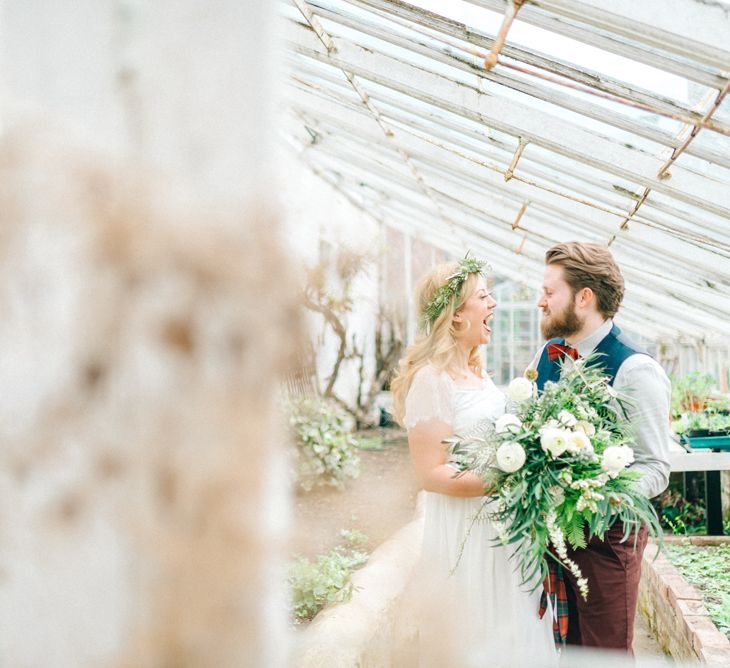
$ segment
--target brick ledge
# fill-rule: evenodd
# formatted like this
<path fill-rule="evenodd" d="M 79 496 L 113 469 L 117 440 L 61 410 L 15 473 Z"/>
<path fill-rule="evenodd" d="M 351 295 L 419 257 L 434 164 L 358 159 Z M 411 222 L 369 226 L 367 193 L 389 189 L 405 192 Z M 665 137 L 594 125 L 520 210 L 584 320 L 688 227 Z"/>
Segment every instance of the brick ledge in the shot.
<path fill-rule="evenodd" d="M 688 582 L 662 553 L 657 556 L 657 545 L 648 544 L 644 554 L 639 597 L 639 611 L 644 615 L 651 630 L 662 649 L 676 659 L 685 660 L 698 660 L 709 665 L 730 666 L 730 641 L 712 622 L 702 601 L 702 595 Z M 689 538 L 691 543 L 697 545 L 715 545 L 730 542 L 730 537 L 717 537 L 697 536 Z M 684 537 L 665 537 L 665 543 L 678 543 Z"/>

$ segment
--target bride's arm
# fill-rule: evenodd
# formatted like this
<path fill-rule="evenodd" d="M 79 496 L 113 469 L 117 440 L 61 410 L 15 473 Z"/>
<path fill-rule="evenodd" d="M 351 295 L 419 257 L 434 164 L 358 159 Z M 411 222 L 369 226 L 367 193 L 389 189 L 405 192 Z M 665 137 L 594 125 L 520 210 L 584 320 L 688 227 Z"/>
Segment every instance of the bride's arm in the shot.
<path fill-rule="evenodd" d="M 425 490 L 452 496 L 465 497 L 477 497 L 485 494 L 484 483 L 476 474 L 467 471 L 455 478 L 456 470 L 447 464 L 447 446 L 441 442 L 453 434 L 453 429 L 447 424 L 437 419 L 433 419 L 425 422 L 420 422 L 408 431 L 408 441 L 412 462 L 418 479 Z"/>

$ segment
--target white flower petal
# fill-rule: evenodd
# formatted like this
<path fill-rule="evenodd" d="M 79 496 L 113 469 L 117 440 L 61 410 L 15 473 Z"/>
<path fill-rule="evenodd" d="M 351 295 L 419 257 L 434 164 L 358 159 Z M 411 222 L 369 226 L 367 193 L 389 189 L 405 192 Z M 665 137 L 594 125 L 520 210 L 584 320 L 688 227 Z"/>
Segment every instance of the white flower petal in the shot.
<path fill-rule="evenodd" d="M 517 416 L 509 413 L 506 413 L 495 421 L 495 430 L 497 433 L 516 432 L 522 427 L 522 422 Z"/>
<path fill-rule="evenodd" d="M 519 377 L 512 380 L 509 385 L 507 390 L 507 394 L 510 399 L 515 402 L 518 403 L 525 401 L 533 396 L 533 391 L 534 385 L 525 378 Z"/>
<path fill-rule="evenodd" d="M 503 471 L 507 473 L 512 473 L 522 468 L 526 460 L 526 454 L 523 447 L 519 443 L 513 442 L 506 442 L 499 447 L 496 454 L 496 458 L 497 466 Z"/>

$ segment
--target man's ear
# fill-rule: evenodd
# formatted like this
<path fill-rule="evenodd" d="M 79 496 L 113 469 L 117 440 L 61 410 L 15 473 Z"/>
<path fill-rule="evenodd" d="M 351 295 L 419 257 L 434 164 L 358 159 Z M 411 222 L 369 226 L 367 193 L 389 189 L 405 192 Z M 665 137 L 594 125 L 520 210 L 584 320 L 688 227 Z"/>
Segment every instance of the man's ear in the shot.
<path fill-rule="evenodd" d="M 585 287 L 578 291 L 577 296 L 578 297 L 577 304 L 582 307 L 586 307 L 590 304 L 595 302 L 595 294 L 590 287 Z"/>

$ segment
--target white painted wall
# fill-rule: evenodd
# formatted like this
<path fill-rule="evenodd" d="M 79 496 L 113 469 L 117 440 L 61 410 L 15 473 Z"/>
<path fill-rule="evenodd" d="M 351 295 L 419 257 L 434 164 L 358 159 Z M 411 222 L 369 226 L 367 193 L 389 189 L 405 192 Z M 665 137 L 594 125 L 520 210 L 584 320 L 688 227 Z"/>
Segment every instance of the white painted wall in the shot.
<path fill-rule="evenodd" d="M 381 244 L 379 226 L 372 217 L 366 215 L 320 178 L 288 147 L 283 147 L 278 162 L 281 168 L 277 178 L 285 214 L 285 233 L 288 249 L 297 258 L 301 266 L 317 264 L 320 260 L 320 250 L 324 245 L 332 255 L 342 248 L 368 254 L 371 259 L 366 270 L 353 284 L 354 309 L 347 319 L 348 332 L 355 335 L 357 346 L 365 350 L 369 360 L 367 368 L 371 373 L 373 366 L 374 327 L 378 304 L 378 281 Z M 338 340 L 320 315 L 312 314 L 308 318 L 311 336 L 317 347 L 317 369 L 322 387 L 326 386 L 326 378 L 336 359 Z M 337 395 L 348 401 L 354 401 L 357 391 L 357 369 L 354 363 L 344 363 L 335 388 Z"/>

